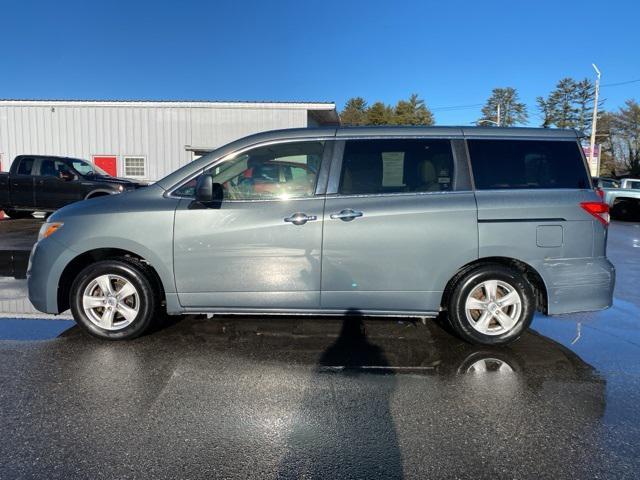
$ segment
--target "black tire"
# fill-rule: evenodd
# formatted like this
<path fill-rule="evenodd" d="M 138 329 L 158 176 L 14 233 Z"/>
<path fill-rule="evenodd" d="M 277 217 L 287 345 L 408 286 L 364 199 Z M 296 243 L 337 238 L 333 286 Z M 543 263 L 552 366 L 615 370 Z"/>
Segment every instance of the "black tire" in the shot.
<path fill-rule="evenodd" d="M 620 219 L 625 220 L 629 218 L 631 213 L 632 208 L 631 202 L 626 200 L 620 200 L 614 204 L 611 210 L 611 216 L 617 218 L 615 219 Z"/>
<path fill-rule="evenodd" d="M 162 316 L 162 312 L 160 296 L 153 274 L 148 266 L 142 262 L 128 257 L 123 258 L 100 261 L 90 265 L 81 271 L 72 284 L 69 299 L 72 313 L 77 323 L 86 331 L 92 335 L 100 338 L 112 340 L 127 340 L 136 338 L 148 331 L 157 319 Z M 117 275 L 125 279 L 133 285 L 137 291 L 139 300 L 139 309 L 134 321 L 120 329 L 112 330 L 102 328 L 91 320 L 84 311 L 82 304 L 83 293 L 89 284 L 98 277 L 106 274 Z"/>
<path fill-rule="evenodd" d="M 637 220 L 640 212 L 640 202 L 631 200 L 620 200 L 614 204 L 611 210 L 611 214 L 612 218 L 623 220 Z"/>
<path fill-rule="evenodd" d="M 4 213 L 13 219 L 19 219 L 32 218 L 32 216 L 33 212 L 26 211 L 12 210 L 8 209 L 10 210 L 4 210 Z"/>
<path fill-rule="evenodd" d="M 464 340 L 470 343 L 480 345 L 502 345 L 512 342 L 521 336 L 531 323 L 535 309 L 535 296 L 533 287 L 519 271 L 501 265 L 489 264 L 479 266 L 469 271 L 459 279 L 454 287 L 449 300 L 448 311 L 448 318 L 451 325 L 459 336 Z M 467 297 L 482 283 L 491 280 L 497 280 L 505 283 L 512 287 L 519 295 L 521 308 L 514 325 L 507 332 L 495 334 L 485 334 L 478 331 L 467 317 L 466 308 Z"/>

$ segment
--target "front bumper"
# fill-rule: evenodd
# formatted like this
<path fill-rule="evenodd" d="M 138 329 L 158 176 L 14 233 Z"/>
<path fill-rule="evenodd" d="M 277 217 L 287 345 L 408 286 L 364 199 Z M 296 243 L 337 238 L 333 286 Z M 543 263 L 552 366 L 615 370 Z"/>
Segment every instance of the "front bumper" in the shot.
<path fill-rule="evenodd" d="M 58 289 L 59 281 L 64 269 L 77 253 L 50 237 L 37 242 L 32 248 L 27 269 L 27 282 L 29 299 L 35 308 L 43 313 L 56 314 L 60 313 L 58 305 Z"/>
<path fill-rule="evenodd" d="M 613 293 L 615 285 L 615 268 L 606 257 L 548 260 L 534 266 L 541 275 L 546 286 L 548 297 L 548 314 L 552 315 L 579 312 L 602 310 L 611 306 L 613 301 Z"/>

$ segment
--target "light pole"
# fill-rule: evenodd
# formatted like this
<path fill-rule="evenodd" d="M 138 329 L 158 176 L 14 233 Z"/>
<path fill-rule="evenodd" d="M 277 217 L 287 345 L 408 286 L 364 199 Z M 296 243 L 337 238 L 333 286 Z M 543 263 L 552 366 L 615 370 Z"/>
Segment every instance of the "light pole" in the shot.
<path fill-rule="evenodd" d="M 495 121 L 487 119 L 481 119 L 476 122 L 478 125 L 484 122 L 492 123 L 496 125 L 497 126 L 499 126 L 499 123 Z"/>
<path fill-rule="evenodd" d="M 601 73 L 595 64 L 592 65 L 597 75 L 595 86 L 594 104 L 592 122 L 590 144 L 590 157 L 589 161 L 591 166 L 593 164 L 595 144 L 596 131 L 597 123 L 597 113 L 599 92 L 599 88 Z M 599 176 L 600 172 L 600 155 L 598 155 L 598 159 L 595 171 L 596 176 Z"/>

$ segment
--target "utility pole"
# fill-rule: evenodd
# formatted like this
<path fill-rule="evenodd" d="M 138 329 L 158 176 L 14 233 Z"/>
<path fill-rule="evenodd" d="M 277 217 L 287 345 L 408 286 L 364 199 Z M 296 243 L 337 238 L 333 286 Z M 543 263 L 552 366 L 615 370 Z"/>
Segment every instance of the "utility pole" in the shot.
<path fill-rule="evenodd" d="M 596 131 L 597 123 L 597 113 L 599 92 L 599 88 L 601 73 L 595 64 L 592 65 L 597 75 L 595 86 L 594 104 L 592 122 L 590 144 L 590 156 L 589 161 L 591 166 L 593 164 L 595 144 Z M 600 173 L 600 155 L 598 155 L 598 159 L 595 173 L 598 177 Z"/>
<path fill-rule="evenodd" d="M 496 123 L 498 127 L 501 125 L 501 104 L 502 103 L 498 102 L 497 107 L 497 119 Z"/>

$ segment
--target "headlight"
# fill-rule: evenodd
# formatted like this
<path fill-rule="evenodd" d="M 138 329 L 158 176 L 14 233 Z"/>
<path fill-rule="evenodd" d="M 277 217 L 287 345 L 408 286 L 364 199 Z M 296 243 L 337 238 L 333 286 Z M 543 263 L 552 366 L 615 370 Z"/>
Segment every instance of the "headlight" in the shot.
<path fill-rule="evenodd" d="M 52 223 L 47 222 L 42 225 L 39 231 L 38 237 L 38 241 L 48 237 L 54 233 L 63 226 L 63 222 L 50 222 Z"/>
<path fill-rule="evenodd" d="M 125 191 L 124 190 L 124 186 L 123 185 L 119 185 L 118 187 L 118 191 L 121 192 Z"/>

